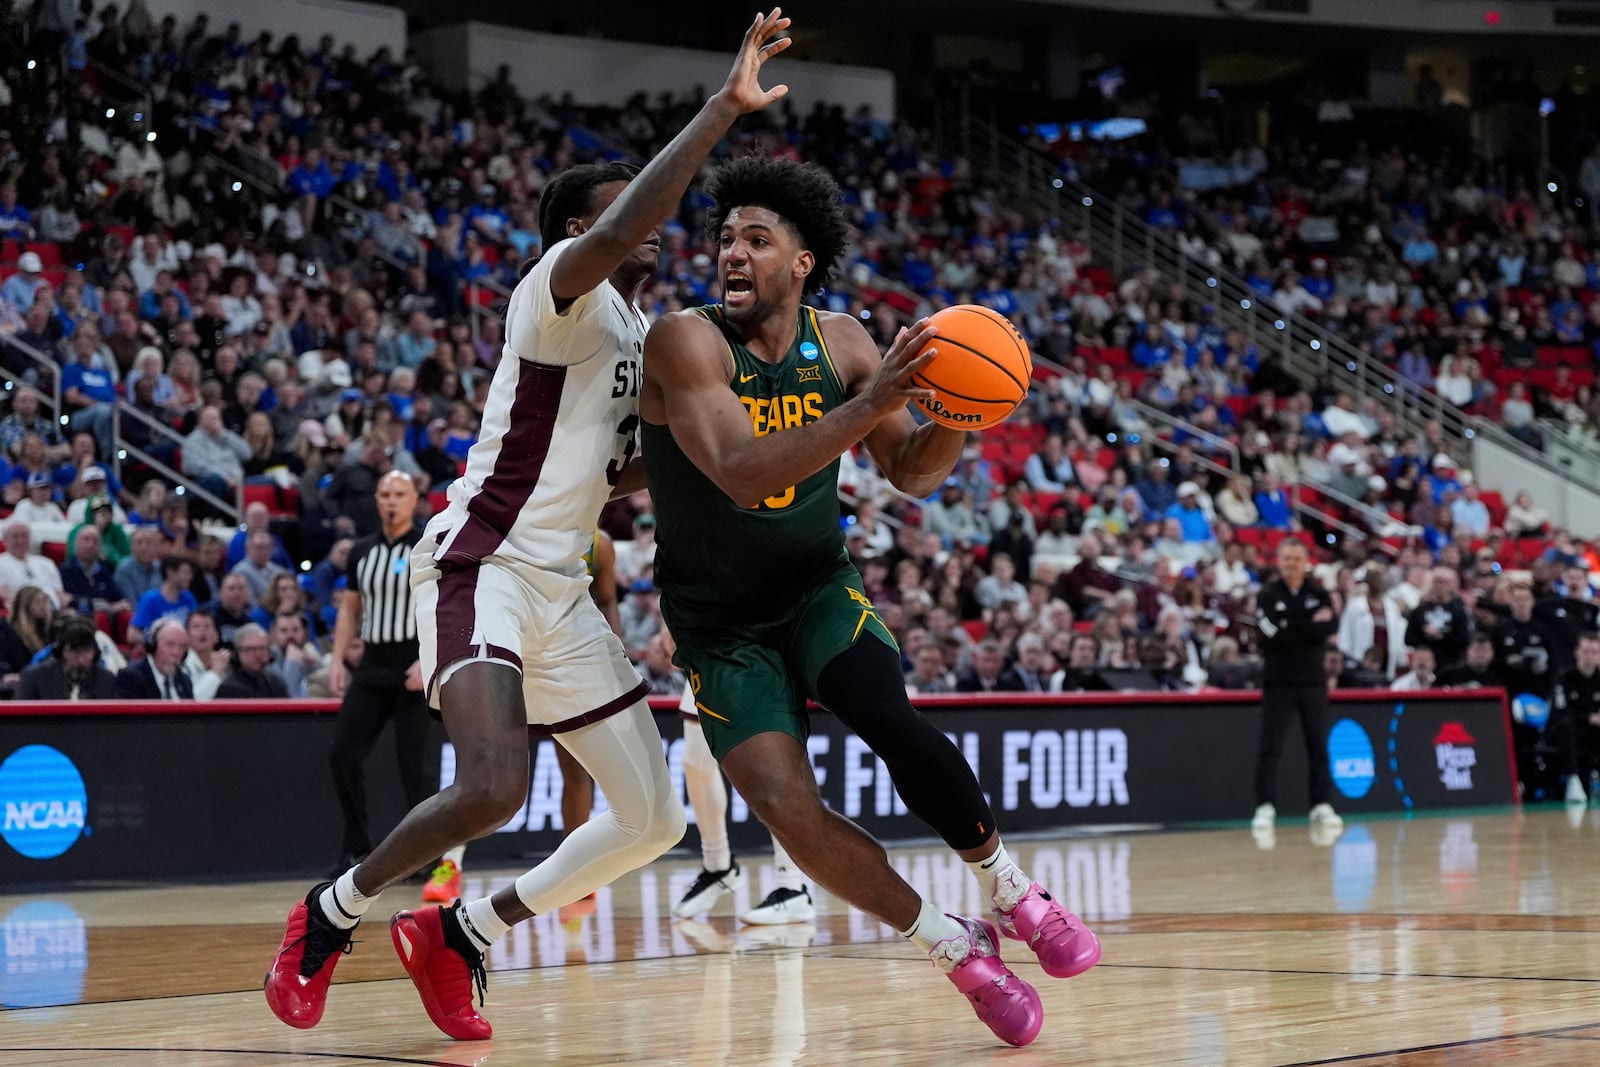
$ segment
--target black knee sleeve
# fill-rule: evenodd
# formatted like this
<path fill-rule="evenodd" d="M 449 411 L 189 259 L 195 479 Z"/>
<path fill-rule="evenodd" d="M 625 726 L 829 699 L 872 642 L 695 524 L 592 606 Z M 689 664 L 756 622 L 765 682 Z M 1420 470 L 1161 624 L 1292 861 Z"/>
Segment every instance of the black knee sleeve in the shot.
<path fill-rule="evenodd" d="M 885 762 L 895 787 L 908 809 L 933 829 L 953 850 L 967 850 L 983 844 L 995 830 L 992 812 L 971 769 L 955 745 L 911 706 L 905 691 L 898 654 L 878 639 L 863 639 L 829 662 L 817 678 L 817 700 L 858 736 Z"/>

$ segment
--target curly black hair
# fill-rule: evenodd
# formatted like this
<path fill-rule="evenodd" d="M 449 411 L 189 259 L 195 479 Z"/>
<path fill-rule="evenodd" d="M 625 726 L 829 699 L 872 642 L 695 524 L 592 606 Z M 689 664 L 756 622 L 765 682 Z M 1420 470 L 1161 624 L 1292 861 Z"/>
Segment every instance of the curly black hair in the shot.
<path fill-rule="evenodd" d="M 706 185 L 706 192 L 716 204 L 707 215 L 708 232 L 715 240 L 733 207 L 761 206 L 771 210 L 798 233 L 803 247 L 812 252 L 816 263 L 807 281 L 816 286 L 827 281 L 848 243 L 848 231 L 836 181 L 816 164 L 758 156 L 742 156 L 718 167 Z"/>
<path fill-rule="evenodd" d="M 617 181 L 628 182 L 638 175 L 639 168 L 624 163 L 610 162 L 577 165 L 563 172 L 547 185 L 540 200 L 538 219 L 542 248 L 547 251 L 557 243 L 567 238 L 567 222 L 573 218 L 579 218 L 591 212 L 593 192 L 598 186 Z"/>

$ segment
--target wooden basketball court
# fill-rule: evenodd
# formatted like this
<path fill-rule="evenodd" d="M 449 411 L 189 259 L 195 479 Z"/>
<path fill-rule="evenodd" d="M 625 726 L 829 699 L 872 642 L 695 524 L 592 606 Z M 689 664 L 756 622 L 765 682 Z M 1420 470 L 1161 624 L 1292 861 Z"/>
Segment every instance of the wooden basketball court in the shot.
<path fill-rule="evenodd" d="M 1048 1018 L 1039 1040 L 1023 1051 L 997 1045 L 949 984 L 893 932 L 822 897 L 815 926 L 741 930 L 727 905 L 705 922 L 671 922 L 669 908 L 695 874 L 692 859 L 665 860 L 600 893 L 592 913 L 541 916 L 496 947 L 485 1012 L 497 1029 L 491 1043 L 454 1044 L 431 1027 L 392 953 L 385 918 L 418 900 L 415 886 L 391 889 L 370 913 L 317 1030 L 295 1032 L 269 1015 L 259 987 L 300 882 L 119 889 L 0 898 L 0 1003 L 0 1062 L 10 1064 L 313 1065 L 398 1064 L 949 1064 L 1478 1064 L 1513 1060 L 1542 1065 L 1600 1063 L 1600 917 L 1596 917 L 1599 813 L 1536 810 L 1353 823 L 1332 848 L 1313 845 L 1303 822 L 1281 824 L 1273 849 L 1261 850 L 1246 829 L 1102 835 L 1013 843 L 1014 855 L 1096 927 L 1106 946 L 1102 964 L 1067 983 L 1046 978 L 1020 944 L 1008 943 L 1007 960 L 1041 990 Z M 958 860 L 939 849 L 897 849 L 893 861 L 915 885 L 951 910 L 977 911 L 977 885 Z M 743 908 L 770 888 L 770 864 L 751 856 Z M 468 872 L 468 895 L 496 888 L 516 872 Z"/>

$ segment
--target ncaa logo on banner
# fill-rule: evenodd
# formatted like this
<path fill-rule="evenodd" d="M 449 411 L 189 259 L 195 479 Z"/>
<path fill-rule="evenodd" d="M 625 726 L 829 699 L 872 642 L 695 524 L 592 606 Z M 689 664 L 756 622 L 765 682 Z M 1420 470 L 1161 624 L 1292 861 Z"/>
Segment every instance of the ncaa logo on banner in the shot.
<path fill-rule="evenodd" d="M 66 853 L 86 830 L 85 820 L 87 804 L 85 784 L 79 771 L 70 759 L 54 748 L 37 744 L 20 747 L 0 763 L 0 837 L 19 854 L 32 859 L 50 859 Z"/>
<path fill-rule="evenodd" d="M 1364 797 L 1370 790 L 1376 778 L 1374 749 L 1367 733 L 1359 724 L 1350 719 L 1340 719 L 1329 732 L 1327 746 L 1331 774 L 1334 784 L 1344 796 L 1354 799 Z"/>

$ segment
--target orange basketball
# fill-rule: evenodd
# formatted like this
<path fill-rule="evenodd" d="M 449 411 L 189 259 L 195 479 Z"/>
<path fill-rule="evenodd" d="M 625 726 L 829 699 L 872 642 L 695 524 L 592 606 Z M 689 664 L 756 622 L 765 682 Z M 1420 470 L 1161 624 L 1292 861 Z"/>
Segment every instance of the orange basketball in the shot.
<path fill-rule="evenodd" d="M 916 402 L 931 419 L 954 429 L 981 430 L 1003 422 L 1026 396 L 1033 371 L 1028 345 L 1010 321 L 991 309 L 976 305 L 959 305 L 936 312 L 930 319 L 938 334 L 927 344 L 938 352 L 933 361 L 912 379 L 918 386 L 936 391 L 936 397 Z"/>

